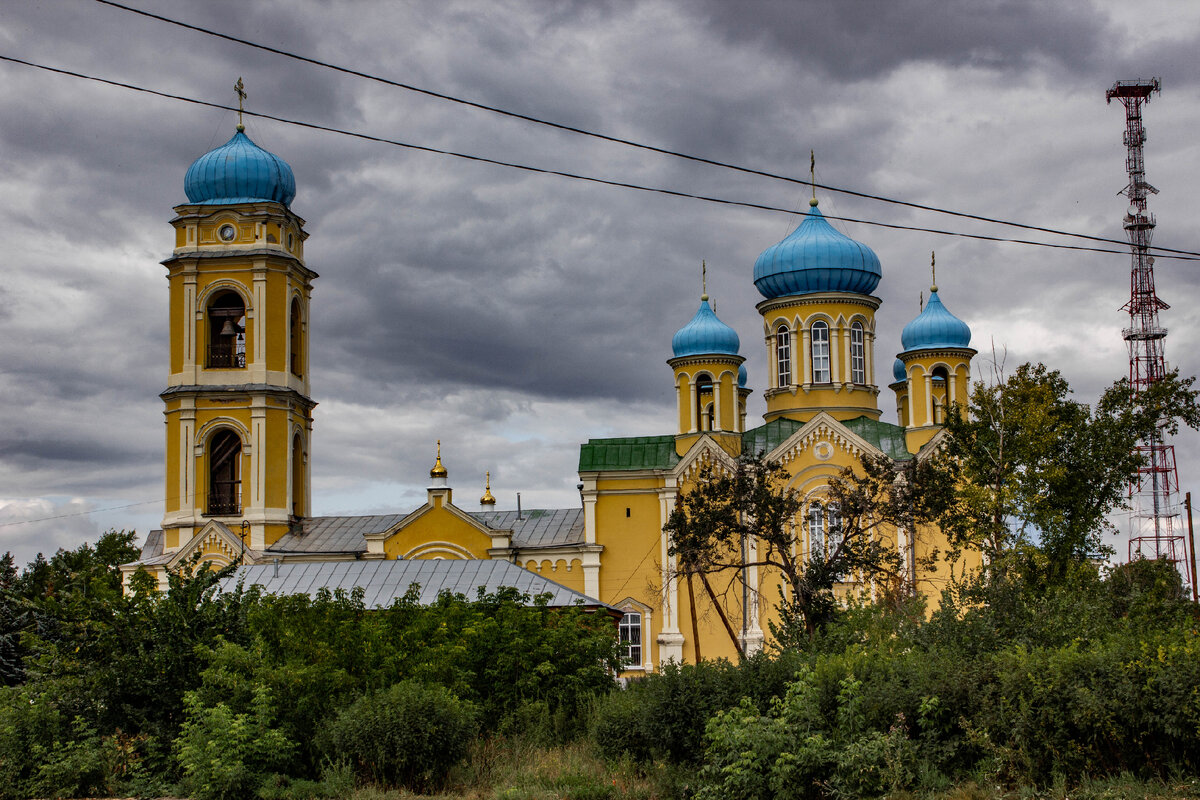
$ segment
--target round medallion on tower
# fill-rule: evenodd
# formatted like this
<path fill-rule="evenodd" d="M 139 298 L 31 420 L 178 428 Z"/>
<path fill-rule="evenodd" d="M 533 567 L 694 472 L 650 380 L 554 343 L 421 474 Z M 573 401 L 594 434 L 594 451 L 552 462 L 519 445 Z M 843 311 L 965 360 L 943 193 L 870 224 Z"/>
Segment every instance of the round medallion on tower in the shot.
<path fill-rule="evenodd" d="M 219 205 L 268 201 L 289 205 L 296 195 L 295 179 L 291 168 L 283 159 L 259 147 L 239 129 L 227 143 L 205 154 L 192 163 L 185 176 L 185 192 L 190 203 L 200 205 Z"/>
<path fill-rule="evenodd" d="M 948 311 L 939 299 L 936 284 L 931 289 L 930 297 L 919 315 L 904 327 L 902 334 L 902 346 L 905 353 L 919 350 L 946 348 L 970 348 L 971 332 L 968 325 Z"/>
<path fill-rule="evenodd" d="M 699 309 L 691 320 L 675 334 L 672 340 L 673 353 L 675 357 L 713 354 L 738 355 L 740 343 L 737 333 L 718 318 L 709 304 L 706 294 L 702 299 Z"/>
<path fill-rule="evenodd" d="M 833 228 L 820 211 L 814 198 L 810 203 L 810 210 L 796 230 L 780 242 L 764 250 L 756 260 L 754 268 L 754 283 L 761 294 L 768 299 L 820 292 L 845 292 L 869 295 L 877 286 L 882 276 L 880 261 L 871 248 L 850 238 Z"/>

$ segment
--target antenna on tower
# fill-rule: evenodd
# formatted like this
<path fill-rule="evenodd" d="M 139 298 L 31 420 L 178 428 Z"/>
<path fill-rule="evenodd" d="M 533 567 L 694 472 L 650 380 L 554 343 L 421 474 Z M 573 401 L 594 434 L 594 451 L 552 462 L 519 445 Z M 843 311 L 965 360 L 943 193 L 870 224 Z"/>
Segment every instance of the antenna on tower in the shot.
<path fill-rule="evenodd" d="M 1134 391 L 1141 393 L 1166 376 L 1164 347 L 1167 330 L 1160 325 L 1158 311 L 1170 307 L 1156 295 L 1152 259 L 1149 250 L 1156 219 L 1147 210 L 1147 198 L 1159 191 L 1146 181 L 1143 148 L 1146 136 L 1142 123 L 1142 106 L 1161 90 L 1160 79 L 1148 80 L 1118 81 L 1106 92 L 1106 101 L 1119 100 L 1126 109 L 1125 143 L 1127 150 L 1126 165 L 1130 181 L 1121 192 L 1129 198 L 1130 205 L 1123 219 L 1131 250 L 1130 301 L 1122 308 L 1130 314 L 1130 325 L 1122 331 L 1129 353 L 1129 378 Z M 1141 558 L 1167 558 L 1182 568 L 1185 577 L 1191 583 L 1190 569 L 1185 553 L 1178 497 L 1178 477 L 1173 446 L 1167 443 L 1159 427 L 1137 446 L 1143 464 L 1129 490 L 1132 502 L 1128 556 L 1130 560 Z"/>

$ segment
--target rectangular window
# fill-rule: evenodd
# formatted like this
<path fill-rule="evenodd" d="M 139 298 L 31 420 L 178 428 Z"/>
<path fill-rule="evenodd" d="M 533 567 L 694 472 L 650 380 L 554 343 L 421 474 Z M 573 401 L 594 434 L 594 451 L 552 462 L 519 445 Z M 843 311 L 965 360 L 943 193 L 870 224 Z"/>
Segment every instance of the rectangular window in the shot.
<path fill-rule="evenodd" d="M 856 322 L 851 329 L 851 365 L 852 383 L 859 385 L 866 385 L 865 364 L 865 347 L 863 326 Z"/>
<path fill-rule="evenodd" d="M 818 322 L 814 324 L 811 329 L 812 377 L 813 383 L 831 383 L 830 364 L 829 330 L 827 324 Z"/>
<path fill-rule="evenodd" d="M 623 664 L 628 667 L 638 667 L 643 665 L 641 640 L 642 616 L 639 612 L 625 612 L 619 624 L 619 638 L 622 651 Z"/>
<path fill-rule="evenodd" d="M 777 332 L 776 350 L 778 387 L 785 388 L 791 385 L 790 330 L 785 326 L 780 328 Z"/>

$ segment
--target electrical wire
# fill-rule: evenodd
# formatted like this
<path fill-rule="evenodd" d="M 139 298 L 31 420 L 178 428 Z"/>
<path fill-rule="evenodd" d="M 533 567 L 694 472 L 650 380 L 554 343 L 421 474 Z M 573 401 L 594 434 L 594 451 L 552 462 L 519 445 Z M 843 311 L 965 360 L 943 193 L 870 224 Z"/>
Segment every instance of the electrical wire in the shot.
<path fill-rule="evenodd" d="M 827 191 L 934 213 L 1038 232 L 1124 246 L 1126 241 L 1032 225 L 947 209 L 819 183 L 808 180 L 685 153 L 560 123 L 447 94 L 331 63 L 150 12 L 110 0 L 94 0 L 101 4 L 192 31 L 337 72 L 492 113 L 570 133 L 660 154 L 752 175 L 821 189 Z M 1157 252 L 1200 255 L 1190 251 L 1152 246 Z M 912 228 L 916 230 L 937 233 L 934 229 Z M 1018 241 L 1005 239 L 993 239 L 997 241 Z"/>
<path fill-rule="evenodd" d="M 796 210 L 774 206 L 643 185 L 496 159 L 478 155 L 417 144 L 259 112 L 243 110 L 244 115 L 298 127 L 325 132 L 432 154 L 441 155 L 538 174 L 555 176 L 584 182 L 717 204 L 794 215 Z M 826 219 L 893 229 L 994 242 L 1098 253 L 1128 255 L 1129 251 L 1002 237 L 848 217 L 828 215 Z M 4 55 L 0 55 L 0 60 L 66 76 L 205 107 L 234 112 L 239 111 L 237 107 L 161 91 Z M 1200 261 L 1200 252 L 1186 251 L 1172 251 L 1181 255 L 1160 254 L 1156 257 L 1190 261 Z"/>

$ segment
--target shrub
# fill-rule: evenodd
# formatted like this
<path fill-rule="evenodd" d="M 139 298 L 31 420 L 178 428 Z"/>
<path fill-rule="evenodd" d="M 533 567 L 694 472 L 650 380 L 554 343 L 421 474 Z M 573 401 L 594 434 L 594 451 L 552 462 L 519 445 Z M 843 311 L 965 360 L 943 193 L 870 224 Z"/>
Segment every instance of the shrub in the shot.
<path fill-rule="evenodd" d="M 296 746 L 280 731 L 271 727 L 274 715 L 269 692 L 264 686 L 255 689 L 249 713 L 236 713 L 223 702 L 210 706 L 204 705 L 194 691 L 184 696 L 187 716 L 176 744 L 178 759 L 184 773 L 184 785 L 197 800 L 225 800 L 229 798 L 243 798 L 253 795 L 269 775 L 285 768 Z"/>
<path fill-rule="evenodd" d="M 347 760 L 355 766 L 360 778 L 388 786 L 403 786 L 416 791 L 441 785 L 452 767 L 465 756 L 479 728 L 476 711 L 473 705 L 456 697 L 443 687 L 404 680 L 381 692 L 364 695 L 338 713 L 328 727 L 327 736 L 335 757 Z"/>

